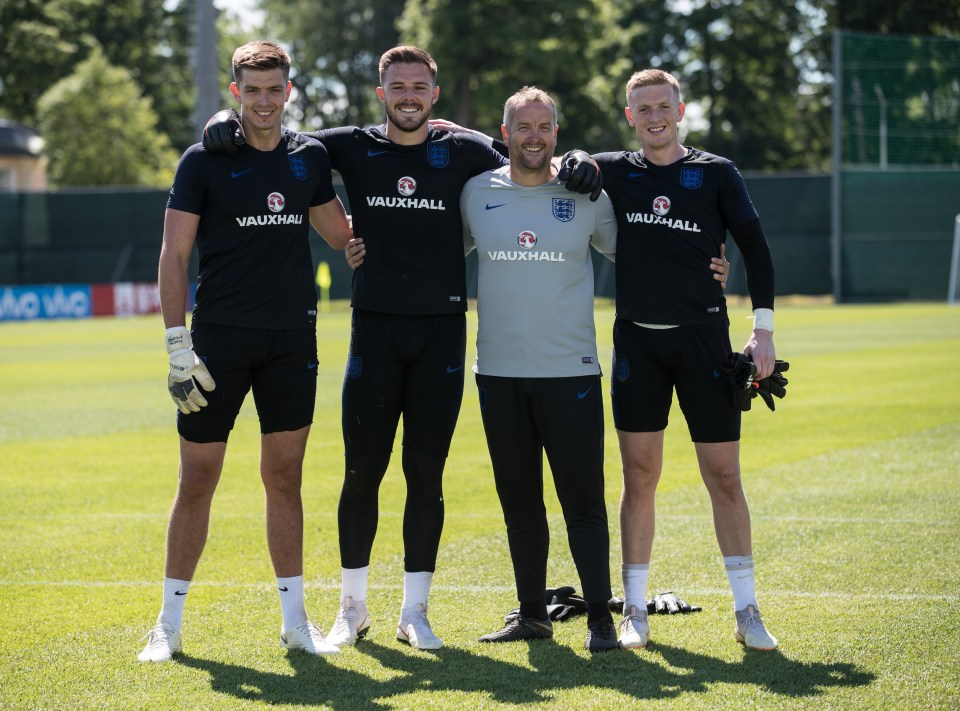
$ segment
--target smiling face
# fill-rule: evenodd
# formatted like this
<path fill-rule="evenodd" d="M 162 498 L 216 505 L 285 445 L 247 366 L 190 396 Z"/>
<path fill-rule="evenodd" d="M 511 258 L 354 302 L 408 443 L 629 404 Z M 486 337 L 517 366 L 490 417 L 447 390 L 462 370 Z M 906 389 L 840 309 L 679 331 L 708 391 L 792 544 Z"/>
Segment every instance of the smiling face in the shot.
<path fill-rule="evenodd" d="M 650 155 L 667 155 L 682 150 L 679 141 L 677 125 L 684 115 L 685 104 L 680 101 L 675 88 L 668 84 L 653 84 L 637 87 L 630 91 L 625 112 L 629 124 L 634 128 L 645 154 Z"/>
<path fill-rule="evenodd" d="M 558 128 L 553 108 L 545 103 L 535 100 L 529 100 L 516 106 L 510 111 L 509 126 L 505 124 L 501 128 L 504 140 L 508 143 L 512 178 L 517 182 L 525 184 L 535 176 L 546 182 L 552 177 L 550 163 L 554 153 Z"/>
<path fill-rule="evenodd" d="M 292 84 L 285 78 L 283 69 L 277 68 L 263 71 L 243 69 L 237 81 L 231 84 L 230 88 L 233 95 L 240 102 L 242 123 L 246 136 L 254 133 L 267 134 L 278 133 L 285 104 L 289 97 Z"/>
<path fill-rule="evenodd" d="M 428 129 L 426 124 L 434 104 L 437 100 L 439 92 L 429 68 L 425 64 L 394 62 L 387 67 L 383 76 L 383 85 L 377 88 L 378 99 L 385 105 L 388 121 L 388 135 L 394 127 L 404 134 L 416 134 L 418 141 L 424 140 Z"/>

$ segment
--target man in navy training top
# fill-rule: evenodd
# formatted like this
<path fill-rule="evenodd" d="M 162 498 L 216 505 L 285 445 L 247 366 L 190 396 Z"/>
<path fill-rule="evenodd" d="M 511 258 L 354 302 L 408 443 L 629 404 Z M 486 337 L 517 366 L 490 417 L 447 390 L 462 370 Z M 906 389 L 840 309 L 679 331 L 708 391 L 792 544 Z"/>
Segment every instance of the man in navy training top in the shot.
<path fill-rule="evenodd" d="M 634 74 L 626 85 L 626 117 L 639 139 L 641 150 L 595 154 L 618 221 L 616 318 L 613 336 L 612 408 L 620 445 L 624 483 L 620 513 L 625 608 L 620 637 L 623 647 L 644 647 L 650 637 L 645 600 L 655 525 L 655 493 L 662 472 L 664 435 L 674 389 L 695 447 L 701 474 L 711 499 L 715 531 L 734 598 L 735 639 L 751 649 L 772 650 L 778 645 L 761 620 L 755 592 L 750 516 L 742 484 L 739 457 L 741 412 L 718 368 L 731 351 L 726 303 L 720 286 L 700 278 L 705 258 L 719 249 L 728 230 L 743 255 L 754 314 L 753 330 L 743 350 L 757 367 L 756 381 L 773 373 L 775 357 L 773 338 L 774 275 L 771 255 L 761 224 L 739 171 L 731 160 L 680 144 L 678 128 L 685 109 L 677 79 L 660 69 L 647 69 Z"/>
<path fill-rule="evenodd" d="M 235 50 L 231 91 L 240 104 L 246 143 L 232 158 L 209 153 L 197 143 L 181 157 L 166 209 L 158 279 L 170 364 L 168 388 L 179 411 L 177 417 L 180 448 L 179 482 L 168 525 L 162 609 L 139 660 L 161 662 L 180 652 L 184 601 L 206 540 L 212 498 L 221 475 L 228 437 L 247 393 L 252 389 L 262 432 L 260 473 L 266 493 L 267 540 L 277 579 L 282 615 L 280 641 L 284 647 L 321 655 L 339 652 L 309 620 L 304 606 L 302 549 L 303 519 L 301 496 L 302 463 L 315 404 L 317 364 L 316 323 L 317 297 L 309 244 L 309 223 L 335 248 L 342 249 L 352 235 L 347 216 L 333 189 L 330 162 L 321 143 L 281 127 L 281 118 L 291 90 L 288 53 L 274 43 L 254 41 Z M 190 332 L 185 325 L 189 261 L 195 245 L 199 256 L 199 279 Z"/>

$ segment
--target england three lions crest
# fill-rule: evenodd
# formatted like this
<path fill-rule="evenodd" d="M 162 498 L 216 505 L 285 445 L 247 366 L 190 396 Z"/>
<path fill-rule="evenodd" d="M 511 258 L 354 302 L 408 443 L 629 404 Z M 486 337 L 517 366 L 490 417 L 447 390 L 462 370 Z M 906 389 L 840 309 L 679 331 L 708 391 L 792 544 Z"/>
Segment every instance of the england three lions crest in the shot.
<path fill-rule="evenodd" d="M 292 154 L 288 154 L 288 159 L 291 171 L 295 178 L 300 181 L 304 181 L 308 179 L 308 172 L 306 160 L 303 155 Z"/>
<path fill-rule="evenodd" d="M 571 198 L 552 198 L 552 212 L 554 217 L 561 222 L 569 222 L 574 218 L 575 212 L 575 200 Z"/>
<path fill-rule="evenodd" d="M 692 190 L 700 188 L 702 184 L 703 176 L 703 168 L 682 167 L 680 178 L 681 184 L 684 188 Z"/>
<path fill-rule="evenodd" d="M 433 168 L 445 168 L 449 162 L 449 144 L 446 142 L 429 142 L 427 145 L 428 161 Z"/>

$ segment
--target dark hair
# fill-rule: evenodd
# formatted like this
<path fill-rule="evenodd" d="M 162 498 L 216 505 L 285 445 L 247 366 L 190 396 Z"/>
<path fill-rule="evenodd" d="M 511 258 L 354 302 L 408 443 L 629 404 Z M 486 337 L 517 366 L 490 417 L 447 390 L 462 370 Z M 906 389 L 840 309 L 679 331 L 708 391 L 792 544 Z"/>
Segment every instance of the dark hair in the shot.
<path fill-rule="evenodd" d="M 437 65 L 435 61 L 430 54 L 419 48 L 407 45 L 392 48 L 383 53 L 379 62 L 379 73 L 381 85 L 383 82 L 384 74 L 391 64 L 397 63 L 408 64 L 424 64 L 430 71 L 434 84 L 436 83 Z"/>
<path fill-rule="evenodd" d="M 291 62 L 289 55 L 283 48 L 273 42 L 258 40 L 243 45 L 236 50 L 232 59 L 232 69 L 235 82 L 240 82 L 243 69 L 266 71 L 278 68 L 283 69 L 284 80 L 289 80 L 289 74 Z"/>

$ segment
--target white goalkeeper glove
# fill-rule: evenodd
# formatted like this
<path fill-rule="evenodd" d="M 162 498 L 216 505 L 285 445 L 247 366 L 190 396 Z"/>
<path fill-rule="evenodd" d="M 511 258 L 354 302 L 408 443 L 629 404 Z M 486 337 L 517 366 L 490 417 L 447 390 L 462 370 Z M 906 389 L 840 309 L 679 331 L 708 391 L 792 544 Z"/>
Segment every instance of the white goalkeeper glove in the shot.
<path fill-rule="evenodd" d="M 170 360 L 169 364 L 168 389 L 173 400 L 181 412 L 186 415 L 198 411 L 208 403 L 200 390 L 196 387 L 197 382 L 204 390 L 211 391 L 215 389 L 215 383 L 205 365 L 194 352 L 191 337 L 187 327 L 182 326 L 166 329 L 166 345 Z"/>

